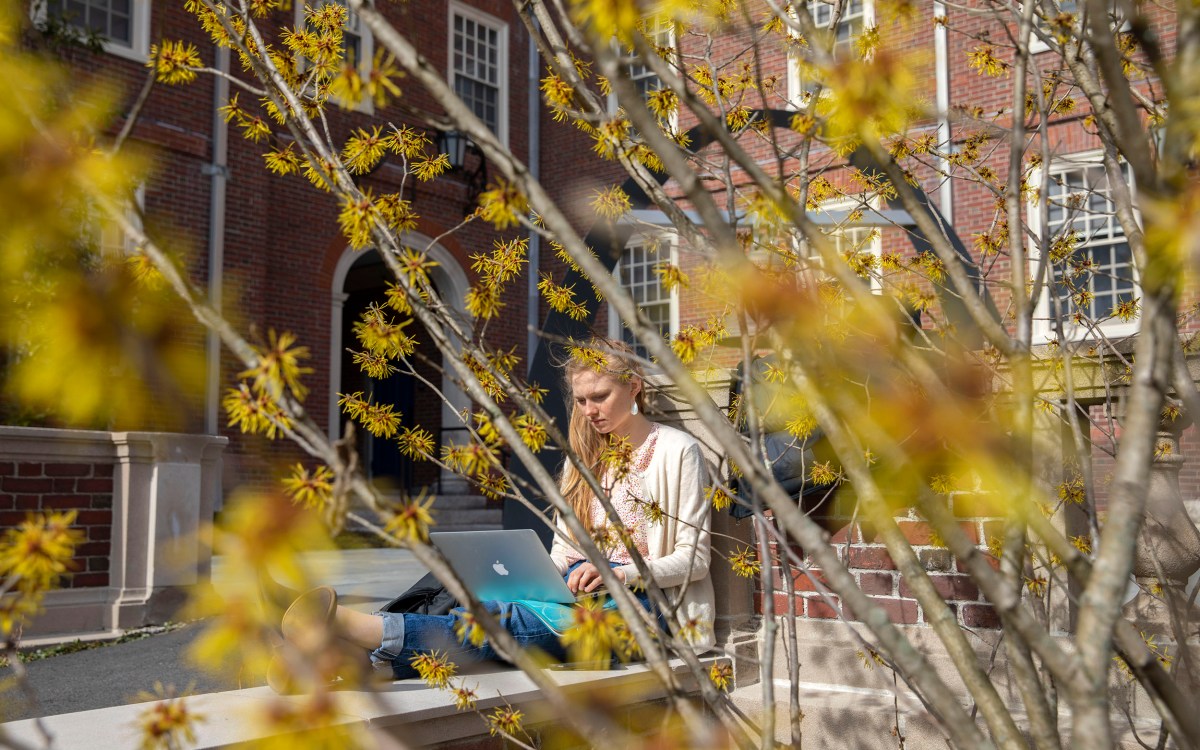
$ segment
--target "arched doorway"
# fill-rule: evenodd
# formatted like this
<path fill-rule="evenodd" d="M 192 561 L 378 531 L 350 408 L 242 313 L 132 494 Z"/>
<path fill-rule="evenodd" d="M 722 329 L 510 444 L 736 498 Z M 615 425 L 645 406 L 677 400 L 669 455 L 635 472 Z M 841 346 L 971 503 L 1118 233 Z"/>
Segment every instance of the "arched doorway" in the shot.
<path fill-rule="evenodd" d="M 441 355 L 420 323 L 414 320 L 405 331 L 418 340 L 419 349 L 429 361 L 414 363 L 420 378 L 398 373 L 383 379 L 369 379 L 353 361 L 353 350 L 360 349 L 352 327 L 371 303 L 384 304 L 388 283 L 394 279 L 379 254 L 373 250 L 355 251 L 346 249 L 334 272 L 332 295 L 329 421 L 331 438 L 339 438 L 346 420 L 338 405 L 339 394 L 361 391 L 375 403 L 391 403 L 402 416 L 403 426 L 419 426 L 433 434 L 438 444 L 442 444 L 444 430 L 454 429 L 457 412 L 466 407 L 467 400 L 460 390 L 440 373 Z M 413 461 L 402 455 L 394 440 L 374 437 L 360 428 L 356 434 L 363 470 L 382 489 L 403 489 L 413 492 L 427 487 L 440 494 L 462 492 L 465 488 L 457 477 L 441 475 L 437 467 L 427 462 Z M 418 234 L 404 239 L 414 247 L 429 247 L 429 258 L 439 264 L 431 271 L 431 278 L 440 296 L 466 321 L 466 314 L 462 307 L 468 285 L 466 274 L 447 250 Z M 446 402 L 436 396 L 421 379 L 440 384 Z"/>

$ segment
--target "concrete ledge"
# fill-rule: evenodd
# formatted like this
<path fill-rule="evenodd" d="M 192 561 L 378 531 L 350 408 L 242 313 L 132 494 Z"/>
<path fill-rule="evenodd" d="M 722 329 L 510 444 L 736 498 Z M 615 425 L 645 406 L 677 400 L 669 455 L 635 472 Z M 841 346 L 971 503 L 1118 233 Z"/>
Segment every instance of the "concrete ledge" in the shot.
<path fill-rule="evenodd" d="M 801 681 L 797 684 L 802 717 L 801 728 L 804 750 L 893 750 L 897 747 L 896 726 L 903 735 L 906 750 L 945 750 L 947 741 L 937 721 L 901 683 L 897 691 Z M 1154 720 L 1113 715 L 1111 721 L 1118 750 L 1142 750 L 1138 737 L 1152 745 L 1158 736 L 1159 724 Z M 775 739 L 782 744 L 792 740 L 787 711 L 790 682 L 778 678 L 773 681 L 775 705 Z M 762 685 L 736 689 L 732 696 L 735 703 L 752 718 L 761 720 L 763 714 Z M 1058 722 L 1065 747 L 1070 747 L 1070 712 L 1061 705 Z M 1013 717 L 1023 731 L 1028 725 L 1027 714 L 1014 709 Z M 987 736 L 986 726 L 978 719 L 980 729 Z M 1166 747 L 1178 747 L 1172 740 Z"/>
<path fill-rule="evenodd" d="M 389 683 L 371 691 L 335 691 L 341 724 L 359 724 L 395 737 L 411 747 L 450 742 L 488 734 L 480 713 L 456 709 L 450 692 L 431 689 L 417 679 Z M 188 710 L 205 718 L 197 727 L 195 749 L 223 748 L 272 736 L 259 718 L 268 715 L 279 702 L 301 699 L 277 696 L 267 687 L 254 688 L 188 697 Z M 141 741 L 137 719 L 153 704 L 143 703 L 49 717 L 39 720 L 52 737 L 54 746 L 62 748 L 90 747 L 107 748 L 136 747 Z M 609 671 L 546 671 L 552 680 L 569 693 L 605 694 L 611 704 L 629 706 L 665 697 L 662 688 L 644 663 Z M 479 696 L 477 707 L 481 713 L 507 702 L 526 714 L 528 726 L 552 720 L 540 691 L 525 674 L 498 664 L 462 676 Z M 34 719 L 0 724 L 0 746 L 7 741 L 17 746 L 42 747 L 43 739 Z M 672 660 L 671 666 L 689 692 L 696 688 L 681 660 Z M 706 667 L 719 659 L 710 656 L 701 660 Z"/>
<path fill-rule="evenodd" d="M 909 750 L 945 746 L 935 722 L 901 681 L 895 705 L 892 696 L 897 686 L 889 669 L 871 664 L 862 655 L 863 645 L 854 632 L 869 642 L 874 640 L 864 624 L 828 620 L 797 620 L 797 654 L 800 666 L 801 707 L 807 718 L 804 727 L 828 735 L 830 741 L 811 739 L 806 730 L 804 749 L 829 747 L 894 748 L 897 742 L 891 733 L 898 712 Z M 1138 684 L 1118 678 L 1115 673 L 1110 682 L 1113 711 L 1120 711 L 1123 705 L 1129 710 L 1130 718 L 1115 712 L 1111 721 L 1120 748 L 1140 748 L 1134 734 L 1158 739 L 1158 716 L 1148 696 Z M 1006 653 L 1002 648 L 992 656 L 1000 633 L 981 629 L 967 634 L 980 667 L 986 671 L 1005 704 L 1011 707 L 1019 726 L 1025 726 L 1024 706 L 1010 672 Z M 929 666 L 946 684 L 961 690 L 965 707 L 969 698 L 952 660 L 934 631 L 926 626 L 905 625 L 899 629 L 925 657 Z M 789 685 L 783 629 L 779 627 L 772 670 L 776 702 L 786 705 Z M 761 686 L 748 686 L 748 681 L 738 681 L 735 699 L 748 710 L 761 710 Z M 1065 736 L 1071 724 L 1065 700 L 1060 700 L 1059 724 Z M 1064 651 L 1074 647 L 1069 637 L 1054 636 Z"/>

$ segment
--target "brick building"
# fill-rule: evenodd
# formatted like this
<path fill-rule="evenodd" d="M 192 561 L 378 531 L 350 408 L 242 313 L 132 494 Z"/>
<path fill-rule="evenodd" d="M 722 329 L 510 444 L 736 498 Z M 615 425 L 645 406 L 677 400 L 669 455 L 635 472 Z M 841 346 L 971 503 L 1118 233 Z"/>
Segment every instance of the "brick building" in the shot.
<path fill-rule="evenodd" d="M 334 438 L 340 430 L 336 394 L 369 388 L 345 353 L 354 317 L 384 291 L 385 271 L 374 252 L 350 250 L 338 226 L 338 205 L 298 176 L 274 177 L 262 165 L 263 146 L 239 137 L 217 112 L 229 93 L 209 75 L 186 87 L 155 87 L 132 132 L 133 147 L 149 151 L 159 166 L 141 191 L 147 223 L 176 230 L 188 248 L 190 275 L 236 319 L 259 330 L 291 330 L 311 352 L 307 410 Z M 619 166 L 594 158 L 588 136 L 555 122 L 536 90 L 543 72 L 526 31 L 511 4 L 500 0 L 380 4 L 398 28 L 423 30 L 413 37 L 434 64 L 586 231 L 596 220 L 588 205 L 596 191 L 623 180 Z M 973 111 L 998 112 L 1012 105 L 1009 79 L 980 76 L 968 59 L 995 18 L 954 10 L 951 25 L 922 22 L 893 27 L 908 48 L 929 50 L 926 65 L 912 74 L 929 83 L 931 115 L 912 129 L 960 149 L 985 129 Z M 69 60 L 82 72 L 120 84 L 131 102 L 145 75 L 142 61 L 152 42 L 169 37 L 199 46 L 206 65 L 224 64 L 192 16 L 177 5 L 133 0 L 124 4 L 48 2 L 49 12 L 86 13 L 85 25 L 108 36 L 103 53 L 72 52 Z M 666 338 L 724 316 L 728 310 L 691 288 L 667 289 L 655 271 L 667 254 L 688 274 L 703 262 L 672 237 L 665 215 L 640 206 L 635 223 L 620 230 L 616 272 Z M 499 235 L 479 221 L 448 234 L 469 210 L 480 157 L 468 154 L 465 168 L 425 183 L 406 183 L 404 194 L 420 217 L 412 242 L 437 240 L 430 255 L 440 264 L 434 279 L 446 298 L 460 305 L 472 278 L 470 255 L 490 248 Z M 914 259 L 911 218 L 879 196 L 854 189 L 845 156 L 818 148 L 809 169 L 845 193 L 813 212 L 843 250 Z M 218 401 L 240 368 L 209 343 L 208 390 L 188 425 L 194 431 L 228 435 L 233 442 L 225 455 L 225 486 L 272 482 L 284 465 L 302 458 L 293 445 L 230 435 Z M 944 157 L 914 171 L 941 216 L 978 260 L 974 237 L 994 230 L 995 196 L 975 180 L 939 178 L 932 167 L 952 171 Z M 1106 190 L 1082 104 L 1076 112 L 1054 118 L 1048 129 L 1053 155 L 1043 175 L 1065 201 L 1072 192 Z M 865 591 L 880 598 L 902 623 L 921 623 L 921 614 L 880 544 L 844 522 L 833 542 L 847 544 L 848 559 Z M 1094 276 L 1089 313 L 1100 318 L 1138 292 L 1129 251 L 1108 211 L 1088 229 L 1086 251 L 1108 272 Z M 524 363 L 534 358 L 535 334 L 550 313 L 536 290 L 537 274 L 530 272 L 528 287 L 513 289 L 502 317 L 489 323 L 487 336 L 494 347 L 514 349 Z M 994 613 L 917 520 L 903 526 L 968 627 L 993 625 Z M 813 105 L 814 93 L 797 58 L 783 42 L 760 49 L 763 107 L 799 112 Z M 451 413 L 466 401 L 443 405 L 425 397 L 413 380 L 393 380 L 377 393 L 440 438 L 454 428 Z M 364 437 L 363 456 L 373 475 L 413 487 L 436 483 L 441 478 Z M 846 55 L 866 28 L 894 21 L 877 18 L 873 0 L 851 0 L 837 27 L 838 52 Z M 342 137 L 359 127 L 411 121 L 401 107 L 364 108 L 331 116 L 331 128 Z M 815 619 L 833 617 L 833 609 L 803 590 L 795 602 L 780 601 L 776 609 Z M 388 161 L 361 180 L 377 193 L 399 191 L 402 169 Z M 562 279 L 567 268 L 533 237 L 530 242 L 530 266 Z M 655 32 L 658 45 L 695 56 L 703 37 L 669 30 Z M 743 55 L 748 41 L 728 33 L 710 51 L 718 67 Z M 367 62 L 375 46 L 368 30 L 351 17 L 346 36 Z M 659 87 L 652 71 L 633 62 L 627 71 L 647 93 Z M 601 305 L 594 328 L 622 336 L 620 322 Z M 425 91 L 406 86 L 405 104 L 436 111 Z M 978 542 L 986 543 L 992 518 L 963 519 Z M 980 163 L 1003 175 L 1008 151 L 995 147 Z M 1116 319 L 1105 322 L 1106 335 L 1121 337 L 1137 327 Z M 1184 496 L 1200 494 L 1194 463 L 1185 475 Z M 738 361 L 736 350 L 715 351 L 711 362 L 728 367 Z M 1039 342 L 1048 340 L 1046 296 L 1040 302 Z M 818 26 L 832 24 L 828 5 L 812 4 Z M 1001 313 L 1008 303 L 1003 283 L 989 289 Z M 1005 255 L 990 264 L 993 279 L 1006 277 Z M 684 113 L 674 127 L 684 131 L 696 123 Z M 876 268 L 874 284 L 889 284 L 888 272 Z M 765 143 L 753 153 L 762 160 L 771 157 Z M 301 23 L 298 3 L 293 16 L 279 22 Z M 1100 419 L 1092 438 L 1106 440 Z M 1074 220 L 1060 212 L 1050 222 Z"/>
<path fill-rule="evenodd" d="M 1011 124 L 1014 92 L 1012 77 L 984 75 L 972 58 L 983 47 L 991 49 L 1004 66 L 1012 66 L 1013 18 L 982 2 L 967 8 L 933 5 L 902 20 L 888 15 L 871 0 L 850 0 L 835 27 L 832 4 L 809 2 L 816 26 L 835 35 L 834 55 L 852 55 L 860 38 L 878 26 L 892 49 L 926 51 L 909 75 L 921 82 L 922 114 L 906 132 L 912 142 L 926 136 L 939 145 L 938 156 L 902 158 L 945 227 L 984 277 L 987 295 L 1004 325 L 1013 331 L 1010 256 L 988 250 L 1002 216 L 996 185 L 1003 185 L 1010 158 L 1003 131 Z M 1070 227 L 1079 233 L 1074 258 L 1089 271 L 1064 285 L 1065 265 L 1051 270 L 1053 282 L 1034 303 L 1033 346 L 1044 357 L 1058 344 L 1083 340 L 1117 342 L 1113 351 L 1128 352 L 1139 322 L 1116 314 L 1120 307 L 1141 297 L 1132 252 L 1114 212 L 1113 191 L 1101 160 L 1101 146 L 1086 98 L 1061 82 L 1071 76 L 1058 53 L 1035 34 L 1031 47 L 1033 63 L 1045 78 L 1050 115 L 1028 151 L 1030 187 L 1045 189 L 1050 204 L 1046 218 L 1030 206 L 1025 218 L 1036 234 L 1052 239 Z M 911 275 L 925 249 L 915 238 L 914 218 L 878 190 L 864 189 L 848 156 L 817 144 L 809 155 L 808 180 L 825 179 L 835 195 L 808 207 L 842 255 L 892 256 L 896 262 L 868 264 L 871 285 L 878 290 Z M 732 310 L 694 285 L 670 288 L 654 271 L 668 261 L 694 277 L 709 259 L 689 249 L 671 230 L 668 218 L 652 207 L 637 206 L 627 223 L 637 226 L 619 237 L 627 241 L 615 271 L 666 339 L 729 317 Z M 804 113 L 820 102 L 795 46 L 771 37 L 725 31 L 715 34 L 679 28 L 651 32 L 659 51 L 698 67 L 703 59 L 716 71 L 735 71 L 740 60 L 751 59 L 758 86 L 752 108 Z M 925 617 L 879 538 L 844 515 L 821 519 L 834 532 L 831 539 L 863 588 L 901 624 L 925 624 Z M 997 615 L 962 568 L 915 512 L 899 524 L 963 627 L 998 628 Z M 1093 389 L 1077 400 L 1088 413 L 1078 419 L 1091 441 L 1090 456 L 1067 459 L 1091 463 L 1098 509 L 1103 514 L 1121 425 L 1112 392 Z M 777 594 L 774 611 L 816 621 L 838 617 L 809 578 L 797 576 L 795 600 Z M 968 535 L 982 547 L 1001 536 L 1004 519 L 996 510 L 983 510 L 966 495 L 952 499 Z M 730 195 L 751 182 L 735 164 L 724 176 L 717 156 L 712 166 L 696 168 L 726 211 L 736 211 L 739 199 Z M 1179 438 L 1180 488 L 1184 498 L 1200 498 L 1200 450 L 1193 427 Z M 1168 56 L 1175 42 L 1171 14 L 1147 7 L 1147 18 Z M 775 164 L 776 146 L 750 135 L 740 141 L 760 164 Z M 738 351 L 716 346 L 697 361 L 700 366 L 733 366 L 741 358 Z M 635 63 L 627 70 L 645 93 L 662 85 L 652 71 Z M 596 328 L 617 337 L 624 331 L 607 306 L 601 307 Z M 1156 96 L 1153 76 L 1133 76 L 1137 92 L 1148 99 Z M 669 125 L 675 132 L 687 132 L 697 121 L 686 111 Z M 947 314 L 936 305 L 921 320 L 925 329 L 936 329 L 934 318 Z M 785 126 L 775 128 L 782 152 L 794 145 Z M 1064 331 L 1055 331 L 1052 304 L 1064 308 Z M 1067 520 L 1070 534 L 1088 533 L 1081 517 Z M 1181 326 L 1182 336 L 1193 337 L 1199 328 L 1190 315 Z M 554 138 L 584 140 L 573 129 L 560 127 Z M 1180 309 L 1190 310 L 1196 300 L 1195 289 L 1187 289 Z M 1030 273 L 1039 261 L 1036 243 L 1030 242 Z M 689 205 L 679 186 L 668 183 L 667 190 Z M 1173 450 L 1164 431 L 1159 440 L 1167 455 Z M 564 266 L 548 261 L 555 274 L 566 274 Z M 980 154 L 962 161 L 957 158 L 971 150 Z M 1082 320 L 1099 321 L 1092 331 Z M 921 289 L 936 295 L 932 284 Z"/>
<path fill-rule="evenodd" d="M 369 303 L 382 300 L 388 273 L 374 250 L 350 250 L 338 224 L 339 203 L 298 175 L 275 177 L 264 166 L 263 153 L 287 134 L 278 125 L 266 143 L 247 139 L 217 111 L 228 101 L 230 87 L 209 74 L 184 86 L 155 85 L 137 119 L 126 148 L 147 152 L 157 165 L 138 194 L 149 230 L 185 249 L 190 277 L 243 328 L 264 341 L 269 330 L 292 332 L 309 349 L 306 410 L 333 437 L 341 435 L 337 394 L 372 389 L 344 350 L 357 346 L 350 328 Z M 496 2 L 386 4 L 385 11 L 397 28 L 421 28 L 420 48 L 522 161 L 542 150 L 536 139 L 538 112 L 529 87 L 537 72 L 531 65 L 529 38 L 510 3 Z M 71 50 L 63 54 L 78 73 L 117 85 L 122 94 L 121 112 L 128 112 L 146 76 L 145 59 L 151 44 L 178 39 L 198 46 L 205 66 L 229 70 L 228 54 L 217 49 L 184 4 L 135 0 L 125 3 L 42 3 L 37 21 L 51 18 L 101 34 L 104 51 Z M 383 163 L 359 181 L 375 194 L 401 192 L 419 218 L 407 242 L 422 246 L 439 237 L 429 254 L 439 265 L 432 274 L 440 292 L 461 311 L 472 278 L 470 254 L 489 251 L 496 239 L 507 239 L 479 220 L 451 233 L 470 212 L 487 171 L 478 156 L 468 150 L 463 167 L 425 183 L 407 179 L 395 159 Z M 186 430 L 233 435 L 226 457 L 226 487 L 273 482 L 285 464 L 303 458 L 289 442 L 245 439 L 228 428 L 219 400 L 242 368 L 210 340 L 206 394 L 187 414 Z M 445 406 L 418 394 L 415 378 L 396 378 L 381 384 L 376 397 L 396 403 L 409 424 L 420 424 L 436 434 L 449 425 L 451 412 L 468 405 L 455 388 L 448 389 L 460 403 Z M 416 487 L 438 481 L 437 473 L 405 461 L 381 442 L 364 435 L 360 446 L 374 475 Z M 350 112 L 330 107 L 329 124 L 336 144 L 356 129 L 390 125 L 421 126 L 399 106 L 377 108 L 369 100 Z M 517 290 L 506 301 L 505 315 L 487 327 L 490 342 L 527 358 L 529 317 L 527 290 Z M 365 74 L 378 62 L 370 30 L 351 14 L 344 36 Z M 261 23 L 271 33 L 305 23 L 303 2 Z M 404 105 L 420 110 L 438 111 L 427 94 L 414 86 L 405 90 Z M 425 346 L 435 357 L 421 374 L 438 380 L 436 350 Z M 203 331 L 196 330 L 197 346 L 202 346 Z M 422 128 L 435 141 L 438 131 Z"/>

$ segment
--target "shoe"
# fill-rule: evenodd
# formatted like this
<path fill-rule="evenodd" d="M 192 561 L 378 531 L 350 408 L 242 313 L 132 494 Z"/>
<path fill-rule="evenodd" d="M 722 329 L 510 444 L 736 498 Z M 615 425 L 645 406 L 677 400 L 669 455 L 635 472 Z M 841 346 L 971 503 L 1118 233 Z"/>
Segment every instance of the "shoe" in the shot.
<path fill-rule="evenodd" d="M 276 694 L 289 695 L 303 692 L 295 680 L 285 658 L 283 648 L 294 648 L 311 656 L 329 640 L 337 605 L 337 593 L 330 587 L 324 586 L 312 589 L 296 597 L 283 614 L 280 624 L 280 632 L 285 643 L 274 647 L 266 675 L 267 684 Z"/>
<path fill-rule="evenodd" d="M 283 616 L 290 604 L 300 597 L 302 592 L 292 589 L 277 582 L 269 573 L 265 571 L 258 576 L 257 583 L 259 602 L 267 622 L 272 623 L 274 632 L 277 639 L 282 637 L 280 625 Z"/>
<path fill-rule="evenodd" d="M 295 599 L 283 614 L 280 628 L 284 639 L 296 645 L 303 647 L 306 641 L 310 641 L 315 637 L 323 638 L 329 634 L 337 607 L 337 592 L 327 585 L 309 590 Z"/>
<path fill-rule="evenodd" d="M 269 572 L 263 571 L 257 578 L 259 596 L 262 603 L 266 606 L 276 608 L 282 613 L 303 593 L 280 583 L 271 576 Z"/>

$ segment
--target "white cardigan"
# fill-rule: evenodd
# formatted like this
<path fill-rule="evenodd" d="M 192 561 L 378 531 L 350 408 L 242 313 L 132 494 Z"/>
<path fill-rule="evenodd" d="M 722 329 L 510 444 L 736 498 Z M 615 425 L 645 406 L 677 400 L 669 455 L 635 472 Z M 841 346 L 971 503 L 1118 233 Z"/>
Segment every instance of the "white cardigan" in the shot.
<path fill-rule="evenodd" d="M 686 432 L 660 424 L 654 452 L 646 471 L 638 476 L 642 480 L 644 500 L 658 504 L 665 516 L 661 522 L 649 525 L 647 531 L 647 565 L 653 578 L 663 590 L 672 605 L 679 604 L 676 619 L 681 626 L 690 624 L 695 636 L 691 643 L 697 652 L 707 651 L 715 645 L 714 623 L 715 597 L 709 571 L 711 552 L 710 518 L 711 504 L 704 494 L 708 482 L 706 466 L 699 443 Z M 561 517 L 558 521 L 560 533 L 555 536 L 551 555 L 561 574 L 565 572 L 569 566 L 569 558 L 579 556 L 565 540 L 571 538 Z M 629 564 L 617 568 L 624 574 L 627 586 L 641 581 L 636 566 Z"/>

